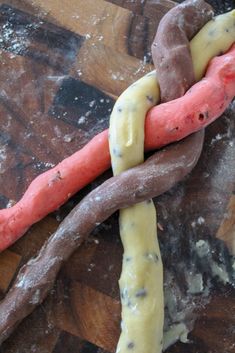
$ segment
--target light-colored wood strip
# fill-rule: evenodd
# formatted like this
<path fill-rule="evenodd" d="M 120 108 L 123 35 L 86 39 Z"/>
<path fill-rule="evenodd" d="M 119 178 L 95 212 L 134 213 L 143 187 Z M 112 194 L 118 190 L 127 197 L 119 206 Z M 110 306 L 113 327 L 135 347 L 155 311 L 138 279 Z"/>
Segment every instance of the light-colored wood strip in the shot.
<path fill-rule="evenodd" d="M 112 96 L 119 96 L 127 87 L 145 74 L 153 69 L 153 66 L 126 54 L 121 54 L 117 55 L 116 50 L 103 44 L 103 42 L 99 42 L 95 44 L 90 41 L 85 41 L 80 49 L 76 62 L 70 72 L 70 75 L 83 81 L 107 93 Z"/>
<path fill-rule="evenodd" d="M 64 268 L 63 272 L 67 280 L 76 281 L 92 288 L 96 291 L 101 292 L 116 299 L 119 298 L 119 293 L 118 280 L 120 276 L 122 259 L 122 249 L 119 243 L 111 242 L 105 237 L 99 237 L 99 244 L 91 243 L 81 246 L 67 263 Z"/>
<path fill-rule="evenodd" d="M 120 303 L 108 296 L 96 291 L 89 287 L 77 282 L 73 282 L 71 290 L 71 303 L 77 318 L 78 325 L 80 336 L 98 346 L 111 352 L 114 351 L 119 334 L 120 318 Z"/>
<path fill-rule="evenodd" d="M 110 352 L 114 353 L 120 331 L 120 302 L 94 289 L 79 282 L 73 281 L 70 286 L 69 297 L 61 302 L 57 301 L 54 310 L 50 315 L 49 320 L 57 327 L 73 335 L 77 336 L 94 344 Z"/>
<path fill-rule="evenodd" d="M 71 1 L 63 0 L 58 1 L 50 0 L 35 0 L 33 3 L 35 7 L 39 9 L 39 13 L 46 13 L 45 18 L 55 23 L 76 33 L 91 39 L 94 43 L 102 37 L 105 44 L 120 52 L 127 52 L 127 40 L 129 25 L 133 15 L 132 12 L 128 10 L 102 0 L 97 0 L 94 7 L 94 0 L 69 0 Z M 30 0 L 26 0 L 27 2 L 32 3 Z"/>
<path fill-rule="evenodd" d="M 227 246 L 231 254 L 235 256 L 235 196 L 233 195 L 230 199 L 227 209 L 227 212 L 224 219 L 221 224 L 216 235 L 219 239 L 223 240 Z"/>

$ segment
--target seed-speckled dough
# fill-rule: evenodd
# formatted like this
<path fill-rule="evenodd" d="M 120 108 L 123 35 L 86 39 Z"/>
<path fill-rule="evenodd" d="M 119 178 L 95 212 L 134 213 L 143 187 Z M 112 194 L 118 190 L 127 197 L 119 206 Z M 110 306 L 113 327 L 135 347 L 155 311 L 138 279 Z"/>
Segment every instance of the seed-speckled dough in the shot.
<path fill-rule="evenodd" d="M 114 175 L 120 174 L 123 171 L 135 166 L 143 161 L 144 155 L 144 128 L 145 116 L 148 110 L 155 105 L 156 105 L 159 99 L 159 87 L 156 83 L 155 76 L 155 72 L 151 72 L 136 82 L 123 92 L 116 102 L 111 115 L 109 132 L 110 150 L 112 165 Z"/>
<path fill-rule="evenodd" d="M 156 212 L 152 200 L 149 200 L 120 211 L 120 233 L 124 248 L 124 253 L 122 271 L 121 277 L 119 283 L 121 293 L 122 309 L 122 331 L 117 348 L 117 352 L 123 353 L 128 351 L 131 346 L 134 353 L 157 353 L 162 351 L 163 337 L 164 309 L 163 280 L 163 269 L 159 247 L 157 239 Z"/>
<path fill-rule="evenodd" d="M 205 72 L 209 61 L 215 56 L 226 52 L 231 46 L 234 42 L 235 38 L 235 9 L 227 13 L 217 16 L 213 20 L 209 21 L 191 41 L 190 46 L 192 56 L 195 75 L 197 81 L 201 79 Z"/>
<path fill-rule="evenodd" d="M 121 210 L 119 220 L 121 237 L 124 249 L 122 272 L 119 283 L 122 303 L 122 331 L 117 348 L 117 353 L 124 353 L 130 350 L 136 353 L 158 353 L 162 352 L 164 315 L 163 280 L 163 269 L 159 247 L 157 239 L 156 214 L 153 202 L 149 200 Z M 115 176 L 123 171 L 144 162 L 144 128 L 145 116 L 149 108 L 156 104 L 159 94 L 159 88 L 151 74 L 146 76 L 133 85 L 119 97 L 111 115 L 110 124 L 110 146 L 112 166 Z M 118 145 L 112 142 L 118 140 Z"/>

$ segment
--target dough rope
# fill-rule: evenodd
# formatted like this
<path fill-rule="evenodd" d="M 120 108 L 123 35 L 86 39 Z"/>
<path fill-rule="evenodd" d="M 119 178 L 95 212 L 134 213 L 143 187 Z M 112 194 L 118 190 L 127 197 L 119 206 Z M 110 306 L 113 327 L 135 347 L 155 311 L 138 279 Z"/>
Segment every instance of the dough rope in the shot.
<path fill-rule="evenodd" d="M 75 193 L 93 180 L 110 166 L 110 158 L 108 142 L 108 132 L 104 131 L 95 137 L 85 146 L 79 151 L 63 161 L 55 167 L 40 175 L 32 182 L 19 202 L 11 208 L 0 211 L 0 251 L 4 250 L 22 236 L 29 228 L 33 224 L 41 219 L 64 203 Z M 192 55 L 196 80 L 201 79 L 210 60 L 215 56 L 228 50 L 235 40 L 235 12 L 234 10 L 226 14 L 218 16 L 203 27 L 190 43 L 190 48 Z M 223 113 L 223 112 L 235 93 L 230 91 L 230 96 L 222 108 L 218 109 L 215 116 L 213 116 L 214 111 L 210 114 L 208 118 L 202 121 L 195 118 L 195 124 L 190 126 L 185 117 L 185 123 L 188 129 L 182 129 L 177 131 L 165 130 L 163 136 L 157 134 L 159 127 L 155 128 L 159 121 L 157 113 L 162 105 L 158 106 L 156 110 L 151 111 L 147 114 L 145 136 L 145 149 L 156 149 L 167 143 L 180 139 L 191 133 L 196 131 L 206 126 Z M 155 86 L 156 80 L 156 74 L 154 72 L 147 75 L 148 81 L 150 87 Z M 210 90 L 209 94 L 204 92 L 209 102 L 214 91 Z M 175 110 L 171 111 L 171 107 L 167 107 L 170 116 L 174 116 Z M 159 91 L 153 104 L 154 106 L 159 100 Z M 189 105 L 186 110 L 192 117 L 192 112 Z M 225 82 L 225 85 L 231 84 L 232 79 Z M 215 85 L 223 85 L 222 81 L 218 81 Z M 215 96 L 216 101 L 222 98 Z M 146 95 L 150 92 L 148 88 Z M 150 99 L 152 99 L 152 91 L 151 94 Z M 166 117 L 166 111 L 163 116 Z M 177 121 L 175 127 L 177 129 Z M 224 94 L 227 94 L 226 89 Z"/>
<path fill-rule="evenodd" d="M 119 281 L 122 311 L 121 333 L 117 347 L 116 353 L 124 353 L 130 350 L 136 353 L 162 353 L 163 343 L 164 309 L 163 278 L 163 268 L 157 236 L 156 211 L 152 199 L 147 202 L 138 203 L 128 208 L 120 210 L 119 220 L 120 234 L 124 250 L 121 276 Z M 156 36 L 157 42 L 153 52 L 154 62 L 161 79 L 159 82 L 164 101 L 176 98 L 184 93 L 195 82 L 192 60 L 189 48 L 189 39 L 198 32 L 205 23 L 211 18 L 213 13 L 210 6 L 201 1 L 193 1 L 189 0 L 170 11 L 161 21 Z M 144 127 L 146 114 L 149 109 L 159 97 L 159 89 L 157 84 L 152 85 L 151 78 L 147 76 L 137 85 L 126 90 L 116 101 L 110 120 L 109 135 L 111 160 L 114 176 L 144 161 Z M 175 36 L 178 32 L 182 35 L 176 37 L 177 41 L 170 42 L 171 33 Z M 158 58 L 162 58 L 166 65 L 158 64 Z M 189 22 L 193 16 L 195 20 L 191 27 Z M 171 80 L 173 71 L 176 84 Z M 165 60 L 168 54 L 170 60 Z M 162 88 L 161 82 L 165 82 Z"/>
<path fill-rule="evenodd" d="M 174 145 L 169 146 L 162 150 L 157 152 L 143 164 L 127 171 L 118 176 L 110 178 L 97 188 L 88 194 L 70 213 L 61 223 L 57 230 L 48 240 L 35 258 L 29 261 L 21 268 L 15 280 L 6 296 L 0 303 L 0 344 L 6 339 L 23 319 L 33 311 L 35 307 L 43 301 L 53 286 L 57 275 L 63 264 L 88 236 L 92 229 L 96 227 L 97 223 L 101 223 L 118 210 L 159 195 L 167 191 L 191 171 L 197 162 L 200 155 L 203 143 L 203 137 L 199 132 Z M 197 148 L 201 145 L 201 149 Z M 93 212 L 89 212 L 92 208 Z"/>
<path fill-rule="evenodd" d="M 122 306 L 122 316 L 121 333 L 116 352 L 124 353 L 130 350 L 139 353 L 144 352 L 148 353 L 161 352 L 163 341 L 164 308 L 163 291 L 163 270 L 159 245 L 156 236 L 157 231 L 156 220 L 156 212 L 152 199 L 144 202 L 136 204 L 131 207 L 120 210 L 119 220 L 120 234 L 124 249 L 121 278 L 119 282 Z M 110 119 L 110 154 L 114 176 L 144 161 L 144 130 L 145 116 L 152 103 L 150 99 L 141 99 L 141 93 L 146 91 L 146 85 L 148 88 L 148 77 L 135 88 L 125 92 L 117 101 Z M 152 87 L 151 92 L 155 102 L 157 90 Z M 116 137 L 118 131 L 118 141 Z"/>

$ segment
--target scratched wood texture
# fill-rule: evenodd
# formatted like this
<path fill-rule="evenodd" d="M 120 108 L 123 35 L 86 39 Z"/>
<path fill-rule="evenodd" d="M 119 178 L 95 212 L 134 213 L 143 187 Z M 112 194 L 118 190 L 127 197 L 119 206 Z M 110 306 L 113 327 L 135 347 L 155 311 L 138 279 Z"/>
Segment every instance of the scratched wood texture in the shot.
<path fill-rule="evenodd" d="M 127 86 L 152 68 L 150 46 L 160 18 L 175 4 L 169 0 L 115 0 L 111 1 L 95 0 L 33 0 L 7 0 L 0 3 L 0 208 L 9 207 L 20 198 L 32 179 L 80 148 L 94 135 L 108 126 L 109 115 L 116 98 Z M 61 271 L 53 290 L 43 304 L 21 323 L 15 332 L 0 348 L 1 353 L 23 353 L 27 352 L 54 353 L 100 353 L 114 352 L 119 333 L 120 307 L 117 281 L 121 270 L 122 249 L 118 235 L 117 218 L 116 214 L 95 230 L 88 241 L 74 254 Z M 205 223 L 197 227 L 198 239 L 208 234 L 225 240 L 229 250 L 235 254 L 234 242 L 235 226 L 235 203 L 233 194 L 235 189 L 235 171 L 232 167 L 235 156 L 228 144 L 233 142 L 235 132 L 231 112 L 207 129 L 205 147 L 199 163 L 189 177 L 172 191 L 155 200 L 159 211 L 159 221 L 164 228 L 159 233 L 162 244 L 172 229 L 186 236 L 195 219 L 203 215 Z M 217 289 L 213 293 L 211 302 L 201 310 L 193 331 L 190 335 L 191 344 L 187 345 L 177 343 L 166 352 L 234 353 L 235 319 L 235 301 L 233 288 Z M 37 253 L 44 242 L 57 227 L 61 220 L 83 196 L 111 175 L 110 170 L 72 198 L 67 204 L 31 228 L 24 237 L 8 250 L 0 254 L 0 298 L 4 297 L 20 266 Z M 211 1 L 219 13 L 235 6 L 234 1 Z"/>

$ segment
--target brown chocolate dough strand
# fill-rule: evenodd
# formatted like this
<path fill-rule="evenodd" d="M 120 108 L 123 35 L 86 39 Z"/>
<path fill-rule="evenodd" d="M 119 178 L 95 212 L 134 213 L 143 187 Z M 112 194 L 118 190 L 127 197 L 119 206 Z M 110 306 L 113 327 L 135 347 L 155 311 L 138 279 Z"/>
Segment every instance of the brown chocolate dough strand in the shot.
<path fill-rule="evenodd" d="M 161 95 L 161 102 L 167 102 L 176 99 L 184 95 L 187 90 L 195 83 L 195 79 L 191 54 L 190 49 L 190 41 L 193 37 L 212 17 L 214 15 L 212 7 L 203 0 L 187 0 L 170 10 L 162 19 L 158 27 L 157 32 L 151 47 L 152 57 L 156 68 Z M 204 137 L 204 130 L 200 132 Z M 200 150 L 201 146 L 195 147 Z"/>
<path fill-rule="evenodd" d="M 167 191 L 191 171 L 197 162 L 201 152 L 204 136 L 201 132 L 190 136 L 178 143 L 167 147 L 151 156 L 146 162 L 115 177 L 110 178 L 97 188 L 88 194 L 71 212 L 60 225 L 58 229 L 49 239 L 42 248 L 37 257 L 31 260 L 23 266 L 9 292 L 0 304 L 0 343 L 4 341 L 21 321 L 34 310 L 35 307 L 43 301 L 53 286 L 57 275 L 64 262 L 68 259 L 77 247 L 87 238 L 89 234 L 96 225 L 104 221 L 117 210 L 154 197 Z"/>
<path fill-rule="evenodd" d="M 167 102 L 182 96 L 194 83 L 195 79 L 190 49 L 189 42 L 193 37 L 213 16 L 213 11 L 211 6 L 202 0 L 187 0 L 169 11 L 161 20 L 155 37 L 152 46 L 152 55 L 156 70 L 161 92 L 161 102 Z"/>

